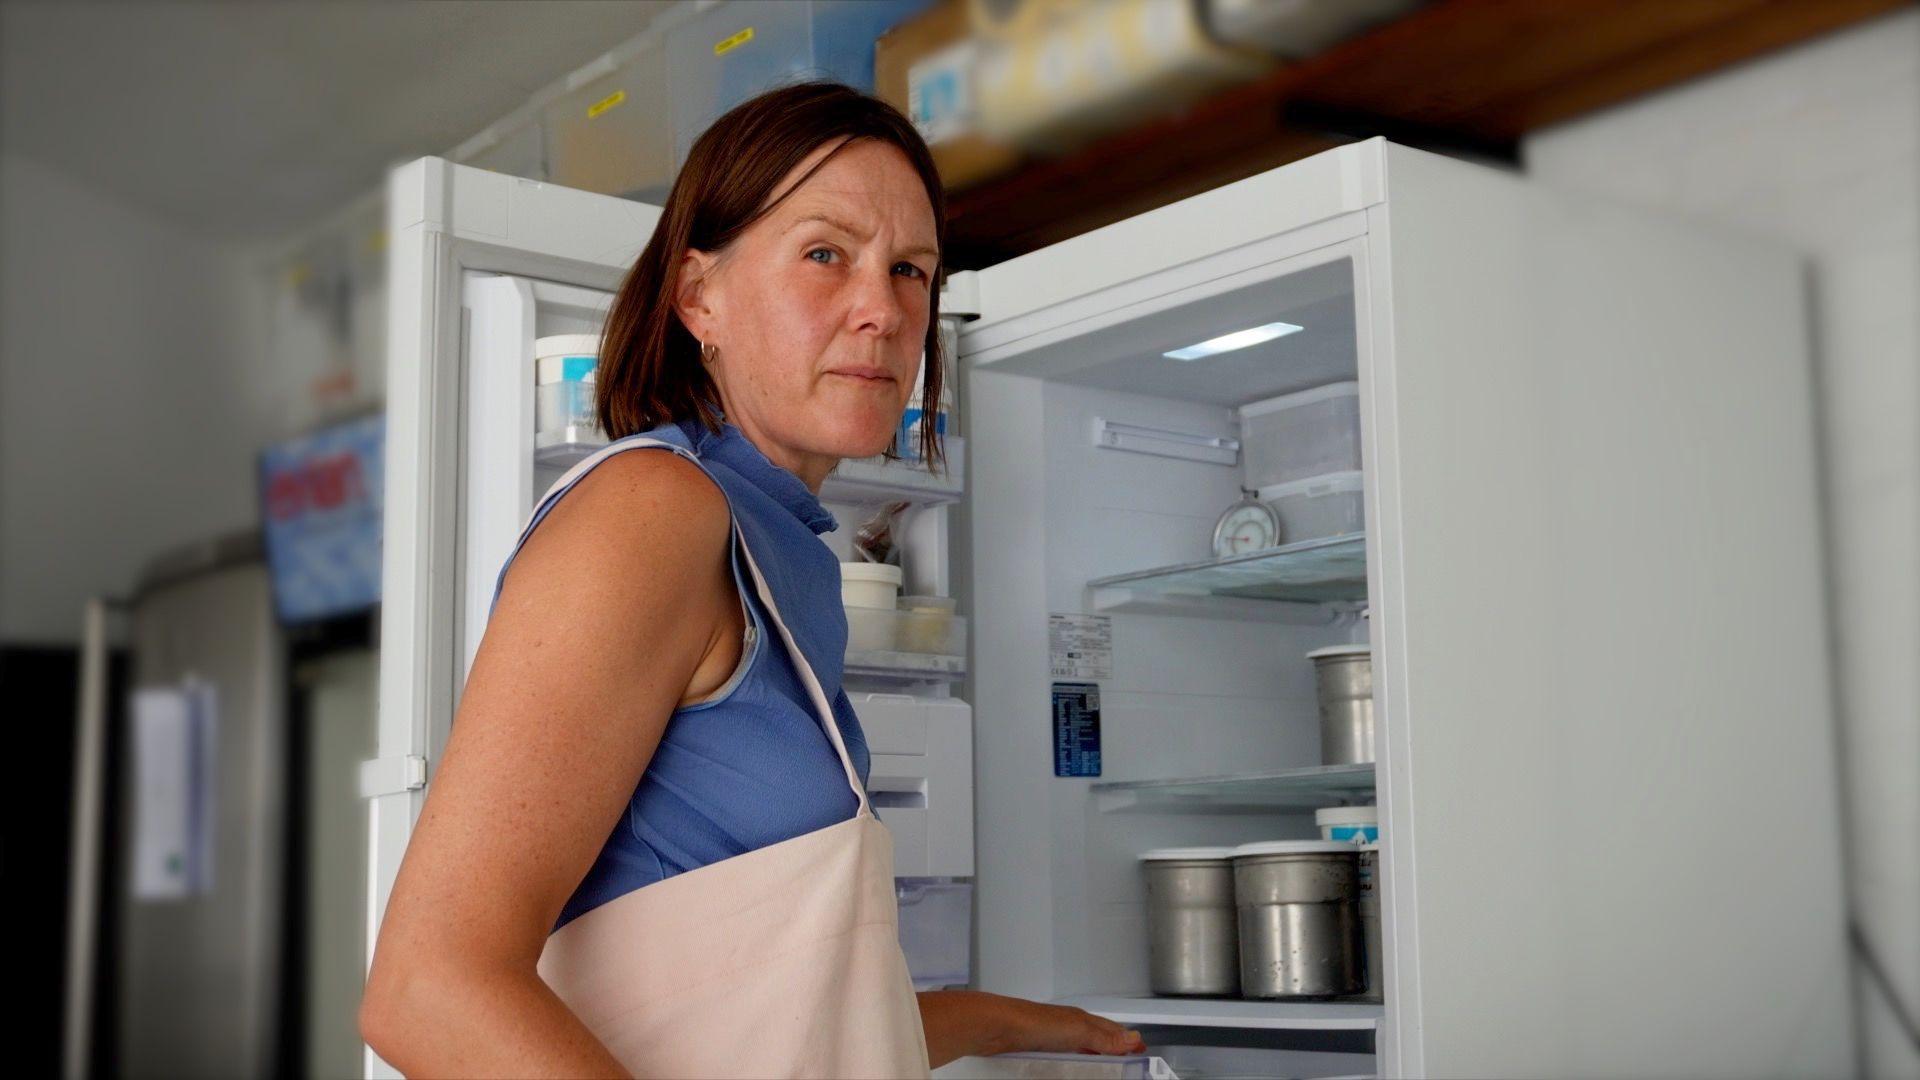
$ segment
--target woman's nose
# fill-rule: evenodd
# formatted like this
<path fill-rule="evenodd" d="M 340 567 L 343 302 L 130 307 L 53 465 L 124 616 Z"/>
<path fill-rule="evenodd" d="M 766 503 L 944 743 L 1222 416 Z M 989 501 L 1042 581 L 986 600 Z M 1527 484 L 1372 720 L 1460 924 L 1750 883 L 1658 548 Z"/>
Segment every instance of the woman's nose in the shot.
<path fill-rule="evenodd" d="M 853 313 L 858 327 L 865 328 L 869 326 L 884 335 L 896 333 L 908 314 L 901 300 L 890 266 L 862 267 L 853 279 Z"/>

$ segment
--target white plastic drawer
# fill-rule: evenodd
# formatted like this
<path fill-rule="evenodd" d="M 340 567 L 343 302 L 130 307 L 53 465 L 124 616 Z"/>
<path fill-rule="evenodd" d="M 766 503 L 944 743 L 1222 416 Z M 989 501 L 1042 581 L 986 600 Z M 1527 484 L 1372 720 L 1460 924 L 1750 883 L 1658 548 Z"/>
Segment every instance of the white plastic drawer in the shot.
<path fill-rule="evenodd" d="M 931 859 L 928 838 L 929 812 L 925 807 L 897 806 L 886 806 L 875 800 L 874 814 L 891 832 L 894 842 L 894 872 L 896 876 L 926 876 L 930 874 Z"/>
<path fill-rule="evenodd" d="M 971 980 L 972 881 L 895 876 L 900 938 L 916 990 L 968 985 Z"/>
<path fill-rule="evenodd" d="M 868 789 L 876 816 L 894 832 L 896 875 L 971 877 L 973 873 L 973 793 L 971 707 L 955 698 L 917 698 L 900 694 L 856 693 L 848 696 L 867 736 L 870 758 Z"/>
<path fill-rule="evenodd" d="M 928 725 L 927 713 L 920 700 L 903 695 L 868 694 L 864 695 L 849 695 L 866 736 L 870 752 L 874 754 L 924 755 L 927 751 Z"/>

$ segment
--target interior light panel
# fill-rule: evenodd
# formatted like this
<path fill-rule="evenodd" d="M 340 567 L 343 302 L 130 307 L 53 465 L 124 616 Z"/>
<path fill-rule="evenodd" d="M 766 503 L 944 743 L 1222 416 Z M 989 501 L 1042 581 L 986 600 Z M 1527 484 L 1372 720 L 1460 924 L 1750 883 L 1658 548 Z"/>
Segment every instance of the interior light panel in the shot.
<path fill-rule="evenodd" d="M 1168 358 L 1185 361 L 1191 361 L 1256 345 L 1301 331 L 1304 327 L 1284 322 L 1273 322 L 1267 324 L 1222 335 L 1193 345 L 1163 353 Z"/>

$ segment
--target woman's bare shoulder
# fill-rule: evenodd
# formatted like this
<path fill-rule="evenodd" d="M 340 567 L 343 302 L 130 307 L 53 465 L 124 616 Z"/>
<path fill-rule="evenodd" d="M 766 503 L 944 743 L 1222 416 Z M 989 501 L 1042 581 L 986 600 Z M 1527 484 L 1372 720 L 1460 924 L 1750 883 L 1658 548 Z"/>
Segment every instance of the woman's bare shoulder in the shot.
<path fill-rule="evenodd" d="M 659 449 L 635 449 L 613 455 L 588 472 L 556 504 L 528 539 L 521 557 L 539 557 L 535 549 L 546 532 L 544 548 L 565 548 L 568 555 L 597 562 L 605 569 L 661 570 L 690 557 L 706 564 L 725 545 L 731 522 L 728 500 L 715 481 L 698 465 L 673 452 Z"/>

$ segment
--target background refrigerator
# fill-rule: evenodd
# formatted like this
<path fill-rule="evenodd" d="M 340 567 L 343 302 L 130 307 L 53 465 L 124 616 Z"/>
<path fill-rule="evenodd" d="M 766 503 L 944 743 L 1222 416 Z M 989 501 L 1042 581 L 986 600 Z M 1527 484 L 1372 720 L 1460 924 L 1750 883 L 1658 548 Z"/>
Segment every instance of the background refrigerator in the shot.
<path fill-rule="evenodd" d="M 272 587 L 256 534 L 249 532 L 160 556 L 146 574 L 131 606 L 132 693 L 113 798 L 107 800 L 115 843 L 101 850 L 113 887 L 102 894 L 109 978 L 98 989 L 109 1028 L 95 1035 L 120 1076 L 254 1076 L 280 1068 L 286 833 L 286 641 L 275 619 Z"/>
<path fill-rule="evenodd" d="M 1847 1070 L 1839 866 L 1803 301 L 1797 261 L 1761 244 L 1558 196 L 1501 173 L 1373 140 L 1334 149 L 947 282 L 942 305 L 957 339 L 954 474 L 936 478 L 905 463 L 846 462 L 822 492 L 844 527 L 822 538 L 840 551 L 865 508 L 900 499 L 906 592 L 955 598 L 968 647 L 874 650 L 849 659 L 849 692 L 874 744 L 875 803 L 910 866 L 974 908 L 967 964 L 931 980 L 1080 1005 L 1137 1027 L 1184 1073 L 1480 1075 L 1828 1072 Z M 379 745 L 361 777 L 372 806 L 372 924 L 376 925 L 481 634 L 495 574 L 544 484 L 598 441 L 590 427 L 541 422 L 534 362 L 540 338 L 595 332 L 623 272 L 649 237 L 658 209 L 423 159 L 395 171 L 391 187 L 390 429 Z M 1142 853 L 1155 847 L 1312 838 L 1316 807 L 1376 803 L 1381 824 L 1382 1000 L 1179 998 L 1149 994 Z M 1257 466 L 1274 435 L 1258 403 L 1300 392 L 1347 400 L 1356 415 L 1357 468 L 1299 502 Z M 1375 760 L 1331 770 L 1323 765 L 1309 651 L 1365 643 L 1374 657 Z M 1314 536 L 1223 555 L 1212 547 L 1215 521 L 1253 487 Z M 1221 352 L 1216 340 L 1260 329 L 1261 344 Z"/>
<path fill-rule="evenodd" d="M 382 418 L 376 415 L 347 419 L 265 448 L 259 472 L 265 526 L 195 544 L 154 558 L 127 602 L 90 604 L 76 764 L 74 857 L 69 914 L 66 1073 L 75 1076 L 338 1076 L 361 1067 L 357 1009 L 365 973 L 366 807 L 357 790 L 359 765 L 373 752 L 374 623 L 378 589 Z M 122 630 L 130 664 L 129 686 L 110 686 L 105 659 Z"/>

